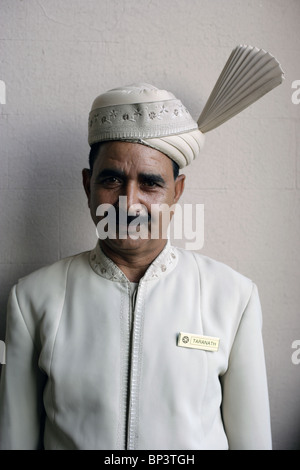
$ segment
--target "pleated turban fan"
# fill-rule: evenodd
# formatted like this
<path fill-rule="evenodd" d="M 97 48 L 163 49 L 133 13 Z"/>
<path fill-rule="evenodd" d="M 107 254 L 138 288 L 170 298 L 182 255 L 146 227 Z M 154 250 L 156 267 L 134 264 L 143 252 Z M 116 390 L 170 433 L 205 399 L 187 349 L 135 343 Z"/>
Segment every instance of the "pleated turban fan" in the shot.
<path fill-rule="evenodd" d="M 182 168 L 191 163 L 199 154 L 203 147 L 205 139 L 205 133 L 217 127 L 237 114 L 277 86 L 283 81 L 284 75 L 280 65 L 276 59 L 266 51 L 250 46 L 241 45 L 236 47 L 230 55 L 217 81 L 197 122 L 193 118 L 183 103 L 170 92 L 165 90 L 161 90 L 147 83 L 140 83 L 110 90 L 96 98 L 93 103 L 89 116 L 88 140 L 90 145 L 100 142 L 117 140 L 141 143 L 158 150 L 172 159 Z"/>

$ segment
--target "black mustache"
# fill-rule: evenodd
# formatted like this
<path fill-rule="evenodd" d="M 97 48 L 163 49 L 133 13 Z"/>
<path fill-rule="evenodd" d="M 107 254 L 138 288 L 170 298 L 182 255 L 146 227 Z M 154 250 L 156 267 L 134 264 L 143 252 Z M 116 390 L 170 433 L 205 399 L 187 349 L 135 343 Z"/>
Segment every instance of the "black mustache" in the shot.
<path fill-rule="evenodd" d="M 115 209 L 116 224 L 117 226 L 120 224 L 120 220 L 121 221 L 123 225 L 125 221 L 126 226 L 127 225 L 131 224 L 134 220 L 139 219 L 137 224 L 147 224 L 152 221 L 151 220 L 151 216 L 147 211 L 147 215 L 140 215 L 140 213 L 139 213 L 135 215 L 128 215 L 127 211 L 120 210 L 118 206 Z M 105 212 L 104 216 L 106 216 L 108 212 Z"/>
<path fill-rule="evenodd" d="M 140 224 L 144 224 L 149 223 L 151 219 L 150 217 L 142 216 L 127 216 L 126 220 L 126 224 L 128 225 L 132 222 L 137 219 L 139 219 L 138 222 Z M 119 225 L 120 219 L 117 219 L 116 222 L 117 225 Z M 124 220 L 125 222 L 125 219 Z"/>

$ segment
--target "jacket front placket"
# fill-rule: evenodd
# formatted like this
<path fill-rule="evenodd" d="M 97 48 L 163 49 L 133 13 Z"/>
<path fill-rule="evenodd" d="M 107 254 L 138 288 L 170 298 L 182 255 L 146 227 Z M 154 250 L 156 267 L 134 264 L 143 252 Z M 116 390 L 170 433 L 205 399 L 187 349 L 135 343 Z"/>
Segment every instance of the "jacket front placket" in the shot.
<path fill-rule="evenodd" d="M 132 319 L 131 339 L 130 344 L 129 377 L 128 397 L 127 430 L 127 450 L 133 450 L 136 448 L 136 444 L 138 437 L 138 426 L 139 394 L 143 346 L 144 315 L 145 307 L 145 300 L 147 284 L 147 281 L 142 279 L 139 284 L 136 297 Z"/>
<path fill-rule="evenodd" d="M 177 265 L 177 256 L 168 242 L 166 247 L 150 266 L 143 277 L 138 284 L 135 302 L 132 301 L 130 282 L 122 271 L 109 259 L 104 254 L 101 250 L 98 243 L 95 249 L 91 251 L 90 260 L 91 266 L 96 273 L 105 278 L 116 282 L 120 282 L 127 287 L 125 296 L 128 302 L 124 298 L 121 309 L 121 343 L 122 363 L 121 367 L 122 371 L 121 395 L 123 423 L 120 423 L 118 434 L 118 447 L 129 450 L 135 450 L 138 445 L 138 431 L 139 415 L 140 385 L 143 351 L 144 322 L 145 308 L 147 301 L 147 291 L 150 283 L 166 275 Z M 129 309 L 124 306 L 129 306 Z"/>

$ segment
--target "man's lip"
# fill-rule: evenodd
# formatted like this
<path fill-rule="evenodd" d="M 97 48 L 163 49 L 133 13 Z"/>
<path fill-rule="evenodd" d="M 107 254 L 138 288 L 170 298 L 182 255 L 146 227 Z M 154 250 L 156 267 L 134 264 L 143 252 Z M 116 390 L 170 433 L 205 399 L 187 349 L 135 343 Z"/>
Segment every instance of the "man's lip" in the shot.
<path fill-rule="evenodd" d="M 150 216 L 125 216 L 127 217 L 123 219 L 123 218 L 116 217 L 116 225 L 124 226 L 128 226 L 133 222 L 136 220 L 138 221 L 137 225 L 144 224 L 148 224 L 151 220 Z"/>

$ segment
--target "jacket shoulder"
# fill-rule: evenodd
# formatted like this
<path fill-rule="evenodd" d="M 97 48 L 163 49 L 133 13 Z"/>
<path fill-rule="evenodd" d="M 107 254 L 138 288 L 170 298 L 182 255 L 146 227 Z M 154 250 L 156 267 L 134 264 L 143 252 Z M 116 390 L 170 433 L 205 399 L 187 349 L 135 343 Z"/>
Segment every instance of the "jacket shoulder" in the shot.
<path fill-rule="evenodd" d="M 41 338 L 54 338 L 55 332 L 58 326 L 61 313 L 64 305 L 70 269 L 75 276 L 79 271 L 81 272 L 89 266 L 88 257 L 89 252 L 86 252 L 60 260 L 50 265 L 43 267 L 20 279 L 16 285 L 12 288 L 8 304 L 7 319 L 11 322 L 13 318 L 22 318 L 38 350 L 41 348 Z"/>
<path fill-rule="evenodd" d="M 58 299 L 60 295 L 64 295 L 68 273 L 70 266 L 83 266 L 89 261 L 87 260 L 89 252 L 86 252 L 65 258 L 55 262 L 52 264 L 41 268 L 31 273 L 24 277 L 19 279 L 16 285 L 16 293 L 17 297 L 20 302 L 25 301 L 26 303 L 43 302 Z"/>
<path fill-rule="evenodd" d="M 184 262 L 193 263 L 198 267 L 200 279 L 201 289 L 202 291 L 209 292 L 213 295 L 217 295 L 219 299 L 227 297 L 233 299 L 233 298 L 240 299 L 242 303 L 248 302 L 254 287 L 253 281 L 226 264 L 199 253 L 196 252 L 179 249 L 180 257 Z"/>

